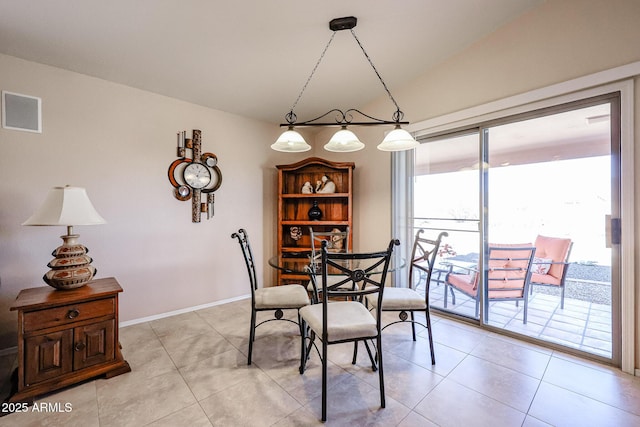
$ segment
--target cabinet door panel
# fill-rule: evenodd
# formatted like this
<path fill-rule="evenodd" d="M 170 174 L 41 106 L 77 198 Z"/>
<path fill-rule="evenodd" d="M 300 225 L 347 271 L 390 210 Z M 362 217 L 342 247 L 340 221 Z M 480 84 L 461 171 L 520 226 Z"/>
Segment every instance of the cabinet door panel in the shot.
<path fill-rule="evenodd" d="M 40 335 L 25 339 L 25 385 L 29 385 L 62 375 L 72 371 L 72 362 L 73 356 L 71 350 L 73 342 L 73 334 L 72 330 L 65 330 L 63 331 Z"/>
<path fill-rule="evenodd" d="M 114 325 L 115 320 L 109 320 L 98 323 L 74 328 L 74 360 L 73 364 L 74 370 L 80 369 L 97 364 L 109 361 L 114 359 Z"/>

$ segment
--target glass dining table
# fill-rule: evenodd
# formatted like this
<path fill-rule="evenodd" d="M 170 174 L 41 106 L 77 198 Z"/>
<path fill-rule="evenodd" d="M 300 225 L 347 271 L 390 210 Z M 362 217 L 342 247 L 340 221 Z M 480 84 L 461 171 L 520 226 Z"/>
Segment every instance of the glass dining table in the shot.
<path fill-rule="evenodd" d="M 293 255 L 286 253 L 271 257 L 268 261 L 270 266 L 288 274 L 302 274 L 307 275 L 311 272 L 306 268 L 311 265 L 311 258 L 308 254 L 302 255 Z M 388 268 L 388 273 L 404 267 L 405 263 L 404 259 L 398 258 L 392 256 Z M 321 268 L 319 260 L 314 261 L 312 271 L 316 274 L 321 274 Z M 355 269 L 359 267 L 365 269 L 369 267 L 364 265 L 360 266 L 352 264 L 360 260 L 348 260 L 351 264 L 347 267 L 351 269 Z M 382 264 L 370 270 L 368 270 L 369 274 L 378 274 L 382 273 Z M 342 274 L 339 269 L 331 268 L 326 272 L 330 275 L 338 275 Z"/>

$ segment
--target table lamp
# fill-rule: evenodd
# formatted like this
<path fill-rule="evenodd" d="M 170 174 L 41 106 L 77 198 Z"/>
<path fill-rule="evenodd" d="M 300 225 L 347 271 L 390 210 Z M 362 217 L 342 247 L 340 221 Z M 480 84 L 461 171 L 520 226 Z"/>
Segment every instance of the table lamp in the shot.
<path fill-rule="evenodd" d="M 47 266 L 52 269 L 43 276 L 43 280 L 49 285 L 57 289 L 64 290 L 82 287 L 94 277 L 96 270 L 91 264 L 92 260 L 87 254 L 89 249 L 77 242 L 79 235 L 73 233 L 73 225 L 93 225 L 107 223 L 97 212 L 89 199 L 85 189 L 80 187 L 64 186 L 66 187 L 55 187 L 50 190 L 44 202 L 36 212 L 21 225 L 38 226 L 67 226 L 67 234 L 62 236 L 63 244 L 52 252 L 54 258 Z"/>

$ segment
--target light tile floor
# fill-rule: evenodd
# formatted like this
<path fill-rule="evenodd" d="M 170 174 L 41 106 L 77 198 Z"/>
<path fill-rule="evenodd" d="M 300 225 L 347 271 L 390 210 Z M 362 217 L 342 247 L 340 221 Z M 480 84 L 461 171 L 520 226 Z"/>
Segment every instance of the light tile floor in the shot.
<path fill-rule="evenodd" d="M 383 348 L 387 402 L 386 409 L 380 409 L 377 374 L 371 371 L 365 351 L 360 351 L 358 364 L 351 365 L 352 344 L 330 346 L 328 426 L 354 426 L 369 425 L 392 426 L 623 426 L 640 425 L 640 380 L 613 368 L 505 337 L 433 315 L 433 333 L 436 344 L 436 364 L 431 366 L 425 330 L 413 343 L 408 325 L 394 325 L 384 331 Z M 190 426 L 297 426 L 320 425 L 321 377 L 318 354 L 313 354 L 304 376 L 298 373 L 299 339 L 296 327 L 288 322 L 270 322 L 260 327 L 254 347 L 254 365 L 246 366 L 246 350 L 250 310 L 248 301 L 244 300 L 120 329 L 124 356 L 131 364 L 132 372 L 108 380 L 98 379 L 44 397 L 36 402 L 71 403 L 72 411 L 64 413 L 26 412 L 0 417 L 0 426 Z M 15 358 L 0 358 L 0 373 L 6 392 L 9 374 Z"/>
<path fill-rule="evenodd" d="M 610 305 L 598 304 L 571 298 L 565 298 L 564 309 L 560 308 L 560 295 L 552 295 L 536 292 L 534 288 L 534 292 L 529 298 L 529 303 L 527 324 L 523 324 L 523 302 L 518 305 L 511 301 L 491 302 L 489 313 L 489 325 L 583 351 L 610 359 L 612 354 L 612 314 Z M 453 305 L 449 296 L 447 309 L 455 313 L 470 317 L 475 317 L 475 301 L 459 292 L 455 292 L 457 304 Z M 432 307 L 443 308 L 444 286 L 431 286 L 430 301 Z"/>

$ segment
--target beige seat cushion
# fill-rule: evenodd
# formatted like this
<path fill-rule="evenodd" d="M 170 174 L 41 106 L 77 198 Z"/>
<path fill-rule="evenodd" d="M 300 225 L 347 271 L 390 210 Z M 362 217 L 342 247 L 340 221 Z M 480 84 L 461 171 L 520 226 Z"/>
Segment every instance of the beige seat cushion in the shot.
<path fill-rule="evenodd" d="M 263 288 L 259 288 L 255 293 L 255 301 L 256 309 L 298 308 L 311 304 L 307 292 L 303 286 L 295 284 Z"/>
<path fill-rule="evenodd" d="M 377 336 L 377 331 L 376 320 L 363 304 L 359 302 L 349 301 L 329 302 L 327 306 L 328 316 L 328 331 L 327 329 L 328 342 L 332 342 L 367 337 L 373 337 Z M 300 315 L 313 331 L 321 338 L 323 329 L 323 304 L 315 304 L 304 307 L 300 310 Z"/>
<path fill-rule="evenodd" d="M 412 289 L 406 288 L 387 287 L 384 291 L 382 299 L 382 310 L 399 310 L 426 310 L 426 301 L 424 296 Z M 367 295 L 367 301 L 373 308 L 377 307 L 378 298 L 377 294 Z"/>

